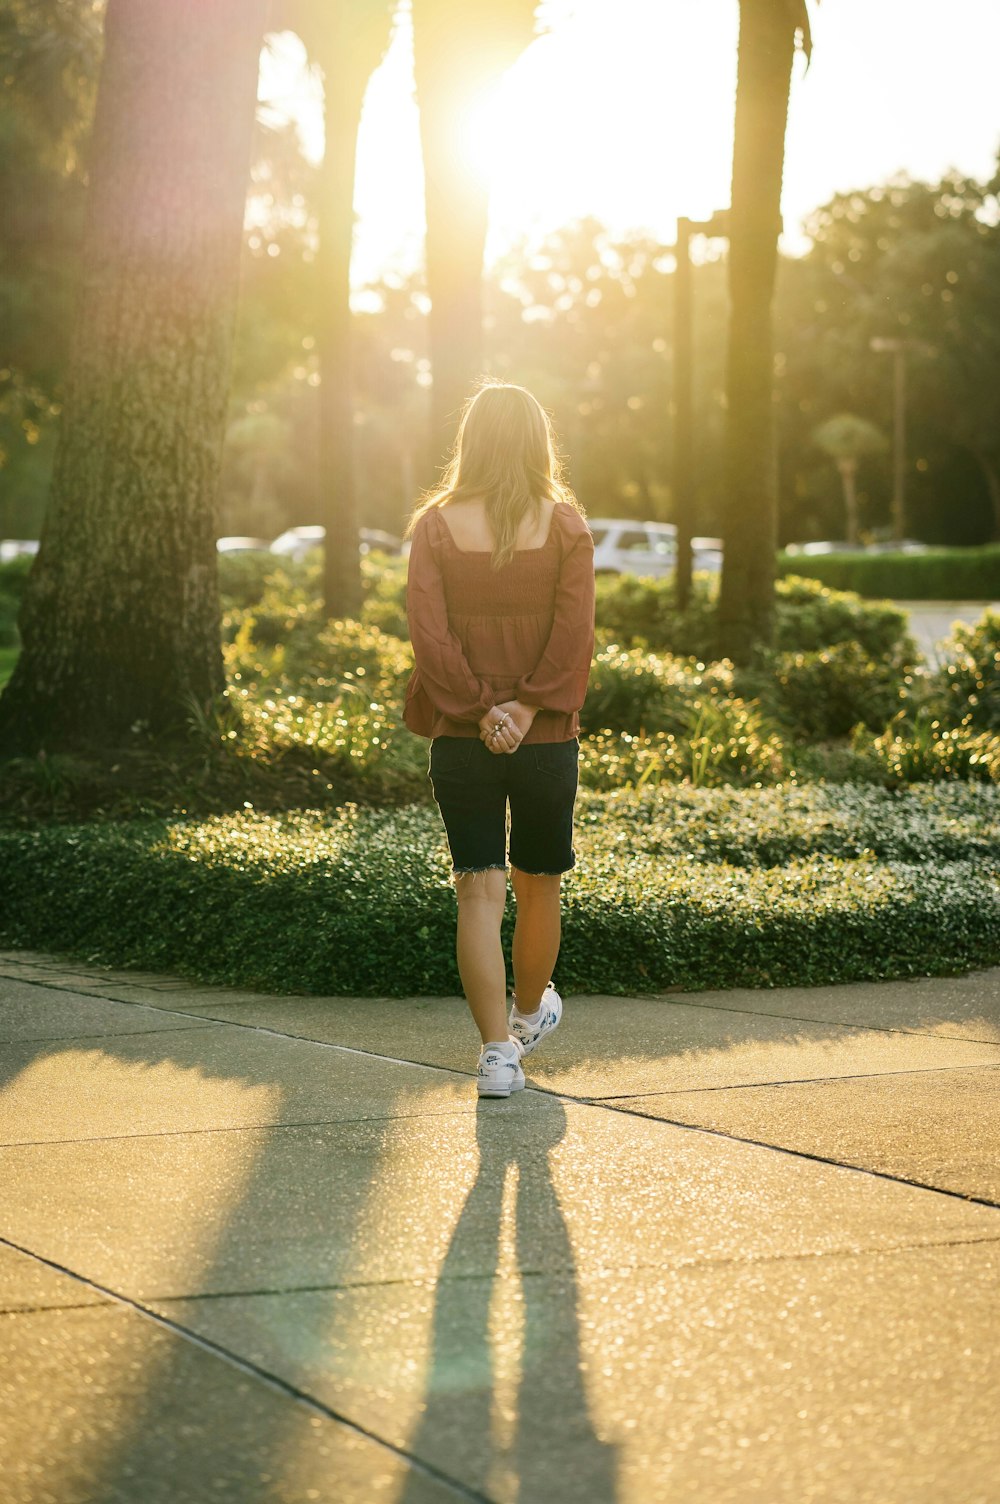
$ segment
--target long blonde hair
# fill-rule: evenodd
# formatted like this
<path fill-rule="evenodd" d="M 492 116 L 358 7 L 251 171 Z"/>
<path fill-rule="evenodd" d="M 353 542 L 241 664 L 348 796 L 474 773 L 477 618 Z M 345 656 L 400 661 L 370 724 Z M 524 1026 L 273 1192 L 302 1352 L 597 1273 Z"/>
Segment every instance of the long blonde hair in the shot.
<path fill-rule="evenodd" d="M 522 386 L 486 380 L 469 399 L 464 407 L 453 450 L 439 486 L 421 496 L 410 517 L 403 536 L 411 535 L 420 517 L 432 508 L 475 497 L 484 498 L 487 519 L 494 542 L 490 565 L 495 569 L 501 569 L 513 556 L 520 524 L 531 507 L 537 523 L 541 518 L 543 501 L 565 501 L 583 515 L 583 509 L 563 479 L 562 461 L 557 451 L 551 421 L 535 397 Z"/>

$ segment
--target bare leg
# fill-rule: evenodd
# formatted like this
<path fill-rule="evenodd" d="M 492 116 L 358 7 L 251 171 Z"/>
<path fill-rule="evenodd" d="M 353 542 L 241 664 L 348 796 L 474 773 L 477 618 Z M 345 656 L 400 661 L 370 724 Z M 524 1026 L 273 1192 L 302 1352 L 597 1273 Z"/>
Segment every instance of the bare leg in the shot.
<path fill-rule="evenodd" d="M 545 987 L 552 977 L 560 945 L 561 931 L 561 875 L 531 875 L 512 867 L 511 876 L 516 902 L 516 919 L 512 951 L 514 985 L 519 1013 L 530 1014 L 537 1010 Z"/>
<path fill-rule="evenodd" d="M 495 868 L 480 872 L 455 875 L 455 887 L 458 904 L 457 942 L 457 962 L 465 994 L 484 1043 L 506 1041 L 509 1036 L 507 1017 L 506 974 L 500 931 L 506 900 L 506 870 Z"/>

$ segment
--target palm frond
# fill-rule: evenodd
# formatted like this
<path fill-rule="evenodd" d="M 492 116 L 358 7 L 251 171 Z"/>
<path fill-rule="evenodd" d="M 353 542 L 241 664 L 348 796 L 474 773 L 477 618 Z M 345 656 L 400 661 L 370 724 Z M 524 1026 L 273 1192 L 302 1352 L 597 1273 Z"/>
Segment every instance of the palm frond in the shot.
<path fill-rule="evenodd" d="M 811 24 L 807 0 L 784 0 L 795 29 L 797 45 L 804 54 L 808 65 L 811 59 L 812 51 L 812 41 Z"/>

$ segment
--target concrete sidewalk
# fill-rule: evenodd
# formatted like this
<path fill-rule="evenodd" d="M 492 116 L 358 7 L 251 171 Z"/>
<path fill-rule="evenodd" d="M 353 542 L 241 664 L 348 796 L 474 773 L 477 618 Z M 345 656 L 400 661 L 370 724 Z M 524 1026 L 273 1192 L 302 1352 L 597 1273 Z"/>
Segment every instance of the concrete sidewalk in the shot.
<path fill-rule="evenodd" d="M 5 1504 L 264 1504 L 437 1504 L 460 1500 L 594 1504 L 773 1504 L 998 1504 L 1000 1491 L 1000 970 L 949 980 L 635 998 L 568 997 L 564 1026 L 526 1065 L 530 1089 L 506 1102 L 477 1103 L 472 1079 L 478 1039 L 461 1000 L 273 997 L 11 953 L 0 956 L 0 1330 L 0 1494 Z"/>
<path fill-rule="evenodd" d="M 917 601 L 895 600 L 891 602 L 909 613 L 908 629 L 931 666 L 937 666 L 944 658 L 944 641 L 949 638 L 956 621 L 973 626 L 987 609 L 1000 613 L 1000 602 L 962 601 Z"/>

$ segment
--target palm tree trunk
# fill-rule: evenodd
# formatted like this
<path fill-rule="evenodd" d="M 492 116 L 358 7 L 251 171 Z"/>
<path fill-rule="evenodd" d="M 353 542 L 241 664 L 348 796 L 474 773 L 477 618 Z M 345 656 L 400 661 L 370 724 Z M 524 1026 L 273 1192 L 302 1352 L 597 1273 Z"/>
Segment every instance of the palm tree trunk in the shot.
<path fill-rule="evenodd" d="M 773 376 L 772 304 L 776 272 L 784 146 L 795 29 L 787 0 L 741 0 L 736 118 L 733 163 L 729 272 L 731 306 L 728 350 L 726 487 L 723 502 L 725 548 L 718 613 L 718 634 L 721 651 L 745 663 L 756 644 L 769 642 L 772 632 L 776 542 L 777 476 L 772 398 Z"/>
<path fill-rule="evenodd" d="M 482 267 L 488 223 L 488 185 L 469 159 L 465 111 L 482 96 L 482 91 L 508 68 L 531 39 L 535 0 L 480 0 L 464 6 L 449 0 L 414 0 L 414 54 L 425 176 L 427 290 L 432 304 L 429 324 L 430 354 L 433 378 L 427 482 L 454 436 L 461 409 L 483 367 Z"/>
<path fill-rule="evenodd" d="M 62 427 L 47 514 L 19 620 L 23 649 L 0 705 L 0 748 L 25 752 L 91 743 L 119 744 L 136 728 L 163 737 L 183 732 L 189 695 L 204 703 L 224 689 L 216 566 L 218 491 L 258 65 L 267 6 L 259 0 L 108 0 L 105 49 L 90 156 L 90 183 L 79 298 Z"/>
<path fill-rule="evenodd" d="M 448 111 L 433 100 L 421 106 L 421 133 L 427 177 L 425 190 L 427 291 L 433 306 L 428 328 L 432 374 L 430 447 L 432 460 L 438 460 L 454 437 L 461 408 L 483 368 L 483 333 L 482 270 L 488 222 L 488 196 L 485 186 L 470 176 L 461 181 L 462 175 L 448 159 L 455 153 L 455 132 L 450 128 Z"/>
<path fill-rule="evenodd" d="M 857 461 L 853 458 L 841 458 L 837 463 L 842 481 L 845 511 L 846 541 L 853 544 L 858 542 L 858 515 L 856 481 Z"/>

